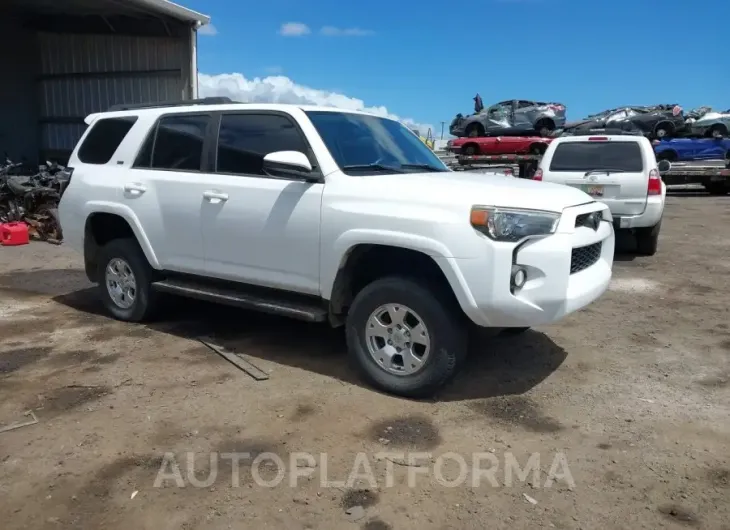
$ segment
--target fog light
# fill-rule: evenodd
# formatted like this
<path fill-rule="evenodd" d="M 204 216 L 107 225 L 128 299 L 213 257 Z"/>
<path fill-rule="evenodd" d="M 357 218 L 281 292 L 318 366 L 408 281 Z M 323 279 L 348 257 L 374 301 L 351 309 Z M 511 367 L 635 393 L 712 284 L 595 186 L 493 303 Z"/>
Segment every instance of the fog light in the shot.
<path fill-rule="evenodd" d="M 526 273 L 525 269 L 518 267 L 514 267 L 512 271 L 512 277 L 511 282 L 514 287 L 519 289 L 525 284 L 526 278 Z"/>

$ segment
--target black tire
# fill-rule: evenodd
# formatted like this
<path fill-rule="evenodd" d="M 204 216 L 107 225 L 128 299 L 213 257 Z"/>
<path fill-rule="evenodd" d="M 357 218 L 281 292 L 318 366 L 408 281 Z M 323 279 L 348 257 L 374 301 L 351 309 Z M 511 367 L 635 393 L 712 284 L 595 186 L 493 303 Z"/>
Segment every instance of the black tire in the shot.
<path fill-rule="evenodd" d="M 726 126 L 722 124 L 715 124 L 710 128 L 708 132 L 708 136 L 714 138 L 722 138 L 728 136 L 728 130 Z"/>
<path fill-rule="evenodd" d="M 662 139 L 670 137 L 674 133 L 674 128 L 672 124 L 668 122 L 660 122 L 655 128 L 654 132 L 654 136 L 658 139 Z"/>
<path fill-rule="evenodd" d="M 473 123 L 466 127 L 465 133 L 467 137 L 481 137 L 485 136 L 485 132 L 484 128 L 481 124 L 477 123 Z"/>
<path fill-rule="evenodd" d="M 159 304 L 159 294 L 150 287 L 155 275 L 136 239 L 113 239 L 101 248 L 99 257 L 97 277 L 99 281 L 98 289 L 100 297 L 105 307 L 113 317 L 119 320 L 131 322 L 140 322 L 150 319 Z M 128 264 L 134 274 L 136 287 L 135 299 L 129 308 L 123 308 L 117 305 L 112 299 L 107 288 L 105 275 L 108 264 L 115 258 L 120 258 Z"/>
<path fill-rule="evenodd" d="M 499 333 L 503 336 L 515 336 L 520 335 L 530 330 L 530 327 L 516 327 L 512 328 L 505 328 Z"/>
<path fill-rule="evenodd" d="M 635 234 L 637 245 L 637 250 L 639 254 L 647 256 L 652 256 L 656 254 L 658 247 L 658 242 L 661 225 L 661 221 L 652 227 L 642 228 L 637 229 Z"/>
<path fill-rule="evenodd" d="M 706 190 L 710 195 L 717 196 L 722 196 L 727 195 L 730 190 L 727 184 L 723 182 L 716 182 L 714 183 L 709 183 L 704 185 Z"/>
<path fill-rule="evenodd" d="M 468 144 L 463 147 L 463 154 L 467 156 L 474 156 L 479 154 L 478 149 L 478 147 L 474 144 Z"/>
<path fill-rule="evenodd" d="M 555 129 L 555 125 L 553 121 L 549 119 L 541 119 L 535 124 L 535 129 L 541 137 L 549 137 Z"/>
<path fill-rule="evenodd" d="M 531 145 L 529 149 L 529 153 L 532 155 L 541 156 L 545 153 L 547 147 L 545 144 L 537 143 L 536 143 Z"/>
<path fill-rule="evenodd" d="M 671 150 L 666 150 L 668 151 L 663 151 L 659 153 L 656 157 L 657 161 L 666 160 L 670 162 L 674 162 L 678 159 L 676 152 L 675 152 Z"/>
<path fill-rule="evenodd" d="M 377 388 L 396 395 L 413 398 L 430 397 L 455 376 L 467 354 L 468 332 L 466 324 L 458 305 L 448 294 L 440 294 L 438 289 L 428 287 L 408 278 L 388 277 L 374 281 L 357 294 L 349 310 L 347 319 L 346 332 L 349 355 L 363 377 Z M 388 372 L 377 364 L 368 351 L 365 334 L 367 323 L 370 316 L 380 306 L 397 303 L 405 305 L 417 313 L 425 323 L 431 337 L 430 354 L 421 370 L 411 375 L 396 375 Z"/>

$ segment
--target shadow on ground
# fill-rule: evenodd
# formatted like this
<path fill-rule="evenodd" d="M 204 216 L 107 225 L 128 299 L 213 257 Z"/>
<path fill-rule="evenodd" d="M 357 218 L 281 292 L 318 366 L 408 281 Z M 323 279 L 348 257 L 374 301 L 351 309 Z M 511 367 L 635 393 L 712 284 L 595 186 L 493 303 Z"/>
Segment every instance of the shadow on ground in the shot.
<path fill-rule="evenodd" d="M 192 300 L 168 297 L 160 319 L 144 326 L 117 322 L 109 318 L 98 299 L 94 287 L 88 287 L 52 297 L 54 301 L 80 312 L 87 324 L 98 323 L 100 328 L 117 326 L 129 327 L 129 333 L 143 328 L 191 340 L 198 344 L 199 337 L 210 336 L 231 351 L 247 355 L 254 363 L 259 359 L 312 372 L 370 389 L 359 377 L 348 360 L 343 330 Z M 475 331 L 472 335 L 471 354 L 464 369 L 454 382 L 441 393 L 437 400 L 452 401 L 485 398 L 504 395 L 522 394 L 545 379 L 560 366 L 566 357 L 566 352 L 544 334 L 532 330 L 513 337 L 502 337 L 486 331 Z M 17 285 L 34 285 L 32 277 L 36 272 L 16 273 Z M 200 363 L 214 354 L 201 344 L 201 348 L 192 350 L 191 355 L 200 355 Z M 44 279 L 49 275 L 77 274 L 72 271 L 43 271 Z M 23 290 L 3 283 L 0 278 L 0 285 L 16 293 Z"/>

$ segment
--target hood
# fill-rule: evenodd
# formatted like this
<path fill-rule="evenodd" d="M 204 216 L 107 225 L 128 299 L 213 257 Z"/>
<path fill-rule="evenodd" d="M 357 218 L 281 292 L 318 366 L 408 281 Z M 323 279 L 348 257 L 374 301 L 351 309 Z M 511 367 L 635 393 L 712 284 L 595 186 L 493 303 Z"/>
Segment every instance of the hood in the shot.
<path fill-rule="evenodd" d="M 440 173 L 414 173 L 381 175 L 349 178 L 362 179 L 364 193 L 376 195 L 380 198 L 395 197 L 406 201 L 437 206 L 446 205 L 469 208 L 474 205 L 520 208 L 550 211 L 559 213 L 566 207 L 594 202 L 593 198 L 580 190 L 567 186 L 501 175 L 467 172 L 444 172 Z"/>
<path fill-rule="evenodd" d="M 727 114 L 725 114 L 717 112 L 708 112 L 698 119 L 695 121 L 700 123 L 710 121 L 716 120 L 725 116 L 727 116 Z"/>

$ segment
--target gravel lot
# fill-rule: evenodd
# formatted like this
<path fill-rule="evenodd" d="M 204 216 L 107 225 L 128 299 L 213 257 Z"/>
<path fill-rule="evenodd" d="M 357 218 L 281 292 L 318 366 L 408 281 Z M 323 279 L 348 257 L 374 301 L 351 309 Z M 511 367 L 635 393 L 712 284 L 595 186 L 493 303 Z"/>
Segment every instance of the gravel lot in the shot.
<path fill-rule="evenodd" d="M 42 528 L 169 529 L 512 529 L 531 528 L 593 529 L 684 528 L 730 529 L 730 330 L 729 307 L 730 199 L 687 195 L 669 198 L 658 255 L 649 259 L 618 253 L 611 290 L 595 304 L 564 321 L 514 338 L 476 335 L 468 369 L 434 401 L 410 401 L 379 394 L 357 380 L 347 362 L 343 334 L 327 328 L 176 299 L 163 321 L 147 326 L 126 325 L 104 316 L 84 275 L 80 259 L 68 249 L 38 243 L 16 248 L 0 248 L 0 425 L 11 425 L 32 408 L 40 423 L 0 434 L 0 519 L 5 530 Z M 255 381 L 196 340 L 210 334 L 229 349 L 241 352 L 270 375 L 269 381 Z M 267 457 L 259 468 L 244 460 L 235 467 L 224 453 L 277 454 L 286 465 L 281 469 Z M 162 463 L 170 473 L 178 463 L 184 487 L 170 480 L 153 487 Z M 315 462 L 300 461 L 295 485 L 289 455 L 295 451 L 313 454 Z M 538 474 L 520 478 L 510 463 L 528 470 L 533 454 L 540 456 Z M 471 471 L 496 464 L 496 483 Z M 401 459 L 420 452 L 433 454 L 417 467 Z M 468 467 L 467 481 L 459 481 L 458 458 L 444 453 L 457 453 Z M 285 477 L 276 487 L 262 486 L 280 470 Z M 188 453 L 196 453 L 195 475 L 189 476 Z M 361 473 L 361 480 L 347 480 L 353 468 Z M 204 483 L 209 471 L 218 469 L 210 484 Z M 377 483 L 367 483 L 368 469 Z"/>

